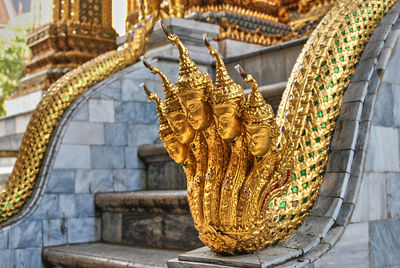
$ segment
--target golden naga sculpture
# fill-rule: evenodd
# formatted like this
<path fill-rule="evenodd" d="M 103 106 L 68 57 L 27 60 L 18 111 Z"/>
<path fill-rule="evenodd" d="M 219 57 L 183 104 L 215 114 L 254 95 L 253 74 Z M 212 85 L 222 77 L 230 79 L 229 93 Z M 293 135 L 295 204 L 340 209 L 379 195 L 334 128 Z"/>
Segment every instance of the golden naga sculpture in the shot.
<path fill-rule="evenodd" d="M 285 90 L 276 117 L 271 107 L 262 97 L 255 79 L 238 67 L 244 81 L 250 85 L 251 91 L 246 100 L 242 88 L 232 80 L 220 55 L 205 37 L 205 44 L 216 61 L 216 79 L 214 87 L 208 74 L 202 73 L 190 57 L 188 50 L 176 35 L 165 30 L 168 40 L 179 49 L 179 80 L 173 85 L 160 70 L 145 63 L 152 72 L 161 75 L 166 99 L 164 103 L 147 90 L 149 98 L 156 101 L 160 120 L 160 136 L 172 158 L 183 165 L 187 176 L 189 204 L 200 239 L 214 251 L 224 254 L 234 254 L 252 251 L 276 244 L 292 235 L 305 219 L 316 200 L 328 159 L 329 146 L 344 93 L 366 44 L 378 23 L 395 2 L 386 0 L 347 0 L 338 3 L 324 18 L 308 40 L 294 67 Z M 169 135 L 164 134 L 166 128 Z"/>
<path fill-rule="evenodd" d="M 39 174 L 43 170 L 42 163 L 44 158 L 53 133 L 67 109 L 75 100 L 93 86 L 117 72 L 136 62 L 139 57 L 146 51 L 149 36 L 155 23 L 159 20 L 160 16 L 159 11 L 149 13 L 142 10 L 140 16 L 141 20 L 127 33 L 128 39 L 125 45 L 117 50 L 106 53 L 94 59 L 89 61 L 65 75 L 50 87 L 33 113 L 24 136 L 17 159 L 11 174 L 5 184 L 0 190 L 0 223 L 8 220 L 13 216 L 20 212 L 22 208 L 31 196 L 35 188 Z"/>

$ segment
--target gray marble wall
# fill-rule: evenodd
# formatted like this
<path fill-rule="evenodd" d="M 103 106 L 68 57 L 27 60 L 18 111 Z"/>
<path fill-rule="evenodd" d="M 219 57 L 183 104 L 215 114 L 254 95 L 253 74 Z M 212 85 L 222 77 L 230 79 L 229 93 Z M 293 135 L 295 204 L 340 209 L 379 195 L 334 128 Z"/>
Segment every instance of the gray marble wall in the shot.
<path fill-rule="evenodd" d="M 31 213 L 18 222 L 0 230 L 0 258 L 2 267 L 41 267 L 41 253 L 42 247 L 61 244 L 95 241 L 100 240 L 100 218 L 94 204 L 94 194 L 100 192 L 127 191 L 145 189 L 146 185 L 145 166 L 137 156 L 137 147 L 144 143 L 152 143 L 157 140 L 158 120 L 154 106 L 146 100 L 145 92 L 137 85 L 143 82 L 159 83 L 154 76 L 140 64 L 136 64 L 93 88 L 71 107 L 70 114 L 63 122 L 59 129 L 58 142 L 54 146 L 54 153 L 48 167 L 48 173 L 43 176 L 44 184 L 41 195 Z M 159 94 L 161 87 L 154 88 Z"/>

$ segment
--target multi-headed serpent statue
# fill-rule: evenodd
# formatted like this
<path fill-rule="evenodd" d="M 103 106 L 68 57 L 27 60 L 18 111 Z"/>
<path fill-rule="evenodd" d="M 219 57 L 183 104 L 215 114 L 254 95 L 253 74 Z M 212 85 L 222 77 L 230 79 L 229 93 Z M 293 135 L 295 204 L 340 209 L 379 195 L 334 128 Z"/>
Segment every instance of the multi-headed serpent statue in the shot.
<path fill-rule="evenodd" d="M 145 66 L 161 77 L 165 95 L 164 103 L 146 88 L 149 99 L 156 102 L 160 125 L 160 137 L 171 157 L 183 166 L 186 173 L 189 205 L 200 240 L 214 251 L 225 254 L 248 252 L 278 243 L 293 234 L 303 221 L 316 200 L 328 158 L 329 147 L 344 93 L 366 44 L 378 23 L 394 2 L 390 1 L 361 1 L 341 1 L 323 19 L 306 44 L 295 65 L 285 90 L 276 117 L 271 107 L 264 99 L 254 78 L 237 67 L 245 82 L 250 85 L 251 91 L 246 99 L 243 88 L 232 80 L 220 55 L 204 37 L 205 45 L 216 60 L 216 80 L 214 86 L 208 73 L 202 73 L 190 57 L 188 50 L 176 35 L 164 28 L 168 41 L 177 46 L 180 59 L 178 81 L 174 84 L 157 68 L 149 65 L 144 59 Z"/>
<path fill-rule="evenodd" d="M 166 31 L 168 41 L 177 46 L 180 55 L 179 80 L 174 85 L 158 68 L 145 64 L 151 71 L 160 75 L 163 83 L 165 100 L 161 100 L 146 88 L 149 98 L 157 103 L 160 125 L 159 134 L 171 157 L 183 166 L 186 173 L 189 205 L 200 239 L 215 252 L 230 254 L 253 251 L 282 241 L 294 233 L 303 221 L 316 200 L 327 162 L 330 143 L 344 93 L 367 42 L 381 19 L 395 2 L 387 0 L 345 0 L 338 3 L 324 18 L 306 43 L 294 67 L 285 90 L 276 116 L 263 98 L 253 77 L 239 70 L 245 81 L 252 89 L 246 99 L 242 88 L 231 79 L 221 57 L 205 38 L 205 44 L 216 61 L 216 80 L 214 86 L 208 73 L 202 73 L 190 57 L 187 49 L 176 35 Z M 5 222 L 21 211 L 35 187 L 52 134 L 71 103 L 91 87 L 118 71 L 136 62 L 139 56 L 144 54 L 148 38 L 154 24 L 160 17 L 158 11 L 151 14 L 141 14 L 140 21 L 128 35 L 130 42 L 118 50 L 107 53 L 81 66 L 63 77 L 50 88 L 34 112 L 25 134 L 17 161 L 11 175 L 0 194 L 0 222 Z"/>

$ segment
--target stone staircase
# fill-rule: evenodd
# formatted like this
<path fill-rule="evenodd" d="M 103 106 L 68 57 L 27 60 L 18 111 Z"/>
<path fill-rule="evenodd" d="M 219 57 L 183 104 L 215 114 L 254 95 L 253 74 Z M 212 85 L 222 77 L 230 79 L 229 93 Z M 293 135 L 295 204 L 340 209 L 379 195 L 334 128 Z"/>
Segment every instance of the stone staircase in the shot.
<path fill-rule="evenodd" d="M 186 187 L 186 181 L 182 168 L 170 159 L 162 144 L 150 144 L 141 146 L 138 153 L 147 166 L 147 185 L 150 190 L 129 192 L 101 193 L 96 195 L 95 202 L 97 213 L 101 213 L 101 241 L 94 243 L 73 244 L 58 246 L 48 247 L 43 250 L 43 260 L 46 267 L 166 267 L 168 260 L 173 259 L 182 253 L 203 246 L 199 240 L 197 231 L 194 227 L 187 200 Z"/>
<path fill-rule="evenodd" d="M 156 191 L 144 191 L 121 193 L 100 194 L 96 196 L 96 204 L 102 214 L 102 232 L 101 242 L 93 243 L 76 244 L 48 247 L 43 250 L 43 261 L 47 267 L 166 267 L 167 261 L 190 249 L 200 247 L 201 243 L 197 238 L 197 232 L 193 226 L 193 222 L 187 205 L 186 191 L 180 190 Z"/>

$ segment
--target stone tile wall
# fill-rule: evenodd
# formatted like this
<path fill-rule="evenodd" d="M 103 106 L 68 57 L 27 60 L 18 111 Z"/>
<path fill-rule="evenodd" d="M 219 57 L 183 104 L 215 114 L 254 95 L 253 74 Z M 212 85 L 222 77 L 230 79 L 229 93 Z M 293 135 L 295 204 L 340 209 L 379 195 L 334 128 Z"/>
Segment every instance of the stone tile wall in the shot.
<path fill-rule="evenodd" d="M 0 251 L 1 267 L 42 267 L 41 255 L 42 247 L 70 243 L 97 241 L 101 238 L 100 216 L 94 205 L 94 194 L 100 192 L 129 191 L 146 189 L 146 167 L 137 156 L 138 146 L 145 143 L 155 143 L 158 138 L 158 119 L 154 105 L 148 101 L 144 92 L 139 86 L 142 82 L 152 81 L 151 88 L 162 96 L 162 86 L 152 87 L 161 82 L 139 63 L 113 76 L 90 90 L 72 106 L 58 129 L 56 136 L 56 143 L 53 147 L 53 155 L 48 163 L 47 173 L 43 177 L 44 185 L 36 204 L 32 204 L 32 211 L 24 216 L 23 220 L 0 229 Z M 172 63 L 169 65 L 164 63 L 164 68 L 172 68 Z M 176 63 L 173 63 L 173 68 L 177 71 Z"/>

